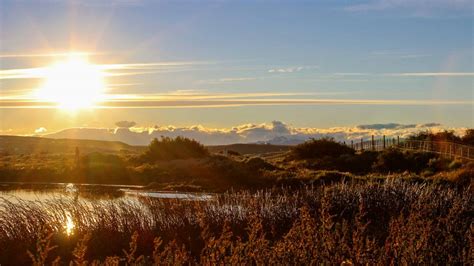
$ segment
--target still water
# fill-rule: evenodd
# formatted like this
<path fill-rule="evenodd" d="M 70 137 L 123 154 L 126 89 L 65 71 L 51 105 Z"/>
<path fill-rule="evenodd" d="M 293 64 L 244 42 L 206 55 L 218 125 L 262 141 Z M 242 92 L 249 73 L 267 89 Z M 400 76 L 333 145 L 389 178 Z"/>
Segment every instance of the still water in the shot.
<path fill-rule="evenodd" d="M 142 186 L 124 185 L 75 184 L 69 183 L 57 183 L 53 184 L 39 183 L 0 183 L 0 197 L 16 200 L 44 201 L 54 198 L 77 198 L 89 200 L 111 200 L 119 198 L 123 198 L 132 199 L 138 197 L 143 197 L 169 199 L 192 200 L 209 200 L 213 198 L 213 194 L 203 193 L 180 192 L 174 191 L 157 191 L 149 190 Z"/>
<path fill-rule="evenodd" d="M 133 209 L 136 215 L 140 215 L 146 224 L 150 224 L 154 223 L 152 216 L 156 218 L 156 214 L 152 215 L 149 205 L 143 203 L 161 199 L 165 202 L 169 200 L 178 201 L 210 201 L 216 196 L 212 194 L 165 191 L 152 191 L 140 186 L 103 185 L 83 184 L 79 185 L 75 184 L 67 184 L 63 183 L 53 184 L 0 183 L 0 220 L 8 219 L 13 216 L 12 210 L 18 209 L 36 211 L 38 210 L 50 218 L 59 223 L 57 227 L 68 236 L 73 234 L 78 225 L 78 216 L 83 218 L 80 224 L 93 225 L 94 221 L 103 215 L 103 210 L 108 210 L 116 214 L 120 214 L 117 212 L 129 212 Z M 27 220 L 32 217 L 26 210 L 23 215 L 21 220 Z M 82 217 L 77 213 L 87 213 L 89 217 Z M 126 206 L 123 208 L 116 208 L 113 206 Z"/>

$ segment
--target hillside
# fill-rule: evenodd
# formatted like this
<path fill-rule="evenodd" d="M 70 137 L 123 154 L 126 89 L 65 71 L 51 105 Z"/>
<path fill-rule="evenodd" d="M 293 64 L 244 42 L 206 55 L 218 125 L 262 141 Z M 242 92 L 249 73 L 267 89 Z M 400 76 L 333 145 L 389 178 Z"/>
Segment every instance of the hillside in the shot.
<path fill-rule="evenodd" d="M 76 148 L 79 148 L 81 153 L 99 152 L 106 153 L 131 152 L 139 152 L 144 148 L 139 146 L 132 146 L 121 142 L 109 141 L 86 140 L 66 139 L 52 139 L 37 137 L 9 136 L 0 136 L 0 153 L 7 154 L 26 154 L 49 153 L 74 153 Z"/>
<path fill-rule="evenodd" d="M 114 141 L 91 140 L 71 139 L 53 139 L 41 137 L 7 136 L 0 136 L 0 153 L 17 154 L 52 153 L 74 153 L 77 146 L 82 153 L 99 152 L 107 153 L 130 152 L 140 152 L 144 150 L 144 146 L 133 146 L 122 142 Z M 285 151 L 289 150 L 291 146 L 281 145 L 259 144 L 233 144 L 229 145 L 207 146 L 211 153 L 218 153 L 225 150 L 237 152 L 243 155 L 250 154 L 258 154 Z"/>
<path fill-rule="evenodd" d="M 225 145 L 209 146 L 207 147 L 211 152 L 216 153 L 226 151 L 224 150 L 230 151 L 237 152 L 242 155 L 260 154 L 264 153 L 281 152 L 287 151 L 291 149 L 291 146 L 283 145 L 260 144 L 231 144 L 229 145 Z"/>

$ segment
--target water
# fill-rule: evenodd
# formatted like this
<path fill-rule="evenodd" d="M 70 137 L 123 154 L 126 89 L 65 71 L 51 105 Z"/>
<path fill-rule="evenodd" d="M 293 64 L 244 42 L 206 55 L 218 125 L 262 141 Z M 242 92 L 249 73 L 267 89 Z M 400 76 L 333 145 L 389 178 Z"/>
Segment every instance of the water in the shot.
<path fill-rule="evenodd" d="M 211 200 L 215 195 L 204 193 L 176 192 L 177 191 L 160 191 L 146 190 L 143 186 L 113 185 L 86 184 L 58 183 L 51 184 L 41 183 L 0 183 L 0 197 L 6 198 L 10 200 L 45 201 L 57 198 L 65 198 L 91 200 L 112 200 L 120 198 L 127 199 L 142 197 L 187 200 Z"/>
<path fill-rule="evenodd" d="M 107 210 L 109 205 L 109 212 L 121 215 L 116 212 L 127 212 L 133 209 L 135 214 L 139 215 L 144 225 L 151 225 L 155 223 L 149 206 L 145 203 L 155 199 L 187 201 L 207 201 L 211 200 L 216 196 L 212 194 L 146 190 L 146 188 L 138 186 L 105 185 L 83 184 L 79 185 L 75 184 L 58 183 L 54 184 L 38 183 L 34 184 L 28 183 L 0 183 L 0 220 L 10 218 L 16 210 L 14 206 L 23 206 L 19 209 L 28 210 L 17 215 L 23 215 L 20 220 L 24 221 L 30 219 L 30 210 L 40 210 L 50 216 L 52 223 L 57 225 L 58 230 L 62 231 L 68 236 L 73 235 L 75 230 L 79 224 L 90 226 L 94 226 L 94 222 L 100 218 L 102 210 Z M 77 214 L 78 211 L 92 216 L 86 217 Z M 125 209 L 116 208 L 118 209 L 110 208 L 112 206 L 125 206 Z M 75 220 L 80 216 L 81 221 Z M 5 235 L 10 235 L 7 231 Z"/>

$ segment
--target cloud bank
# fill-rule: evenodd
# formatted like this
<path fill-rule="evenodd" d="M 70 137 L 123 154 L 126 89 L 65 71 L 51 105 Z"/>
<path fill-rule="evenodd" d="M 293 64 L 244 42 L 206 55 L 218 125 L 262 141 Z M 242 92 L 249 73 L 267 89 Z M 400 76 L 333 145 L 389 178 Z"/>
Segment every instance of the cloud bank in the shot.
<path fill-rule="evenodd" d="M 293 145 L 301 143 L 311 138 L 331 137 L 338 141 L 359 141 L 361 138 L 368 139 L 373 135 L 377 137 L 385 135 L 389 138 L 399 136 L 403 138 L 420 131 L 425 130 L 430 130 L 435 132 L 447 129 L 453 130 L 460 135 L 464 134 L 465 128 L 447 128 L 437 123 L 415 124 L 403 124 L 393 123 L 381 124 L 361 125 L 349 127 L 315 128 L 303 128 L 293 127 L 281 121 L 274 121 L 270 123 L 256 124 L 245 124 L 227 128 L 217 129 L 207 128 L 199 125 L 186 127 L 164 126 L 140 127 L 136 127 L 136 123 L 132 121 L 121 121 L 116 124 L 118 128 L 72 128 L 63 130 L 55 133 L 42 135 L 45 137 L 52 138 L 63 138 L 86 139 L 116 141 L 121 141 L 133 145 L 147 145 L 153 138 L 182 136 L 195 139 L 206 145 L 215 145 L 239 143 L 266 143 L 286 145 Z"/>

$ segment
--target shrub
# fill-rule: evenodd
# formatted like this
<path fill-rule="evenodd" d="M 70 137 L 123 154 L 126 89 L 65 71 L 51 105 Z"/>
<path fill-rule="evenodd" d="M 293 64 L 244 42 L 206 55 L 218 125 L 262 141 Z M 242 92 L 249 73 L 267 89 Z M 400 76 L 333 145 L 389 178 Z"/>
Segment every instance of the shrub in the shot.
<path fill-rule="evenodd" d="M 81 157 L 76 170 L 78 174 L 76 182 L 101 183 L 128 183 L 129 178 L 127 168 L 125 163 L 119 156 L 110 154 L 104 154 L 96 152 Z"/>
<path fill-rule="evenodd" d="M 194 158 L 201 158 L 209 156 L 209 151 L 201 144 L 195 140 L 182 137 L 179 136 L 175 138 L 163 137 L 159 140 L 155 138 L 151 142 L 148 146 L 147 150 L 142 154 L 140 158 L 142 162 L 153 162 L 165 160 L 185 159 Z"/>
<path fill-rule="evenodd" d="M 347 154 L 351 155 L 355 153 L 355 150 L 345 145 L 336 142 L 331 138 L 323 138 L 317 140 L 313 139 L 302 144 L 295 146 L 291 151 L 290 156 L 295 159 L 310 159 L 319 158 L 327 156 L 327 157 L 334 158 Z"/>
<path fill-rule="evenodd" d="M 228 155 L 236 156 L 240 156 L 241 154 L 239 152 L 231 150 L 228 150 Z"/>
<path fill-rule="evenodd" d="M 395 149 L 388 149 L 378 154 L 377 160 L 373 166 L 374 170 L 381 172 L 400 172 L 405 171 L 408 165 L 408 162 L 402 151 Z"/>
<path fill-rule="evenodd" d="M 408 140 L 432 141 L 446 141 L 457 142 L 461 142 L 461 138 L 458 136 L 454 134 L 456 133 L 452 130 L 445 130 L 440 132 L 434 133 L 430 131 L 422 131 L 416 134 L 409 136 Z"/>
<path fill-rule="evenodd" d="M 462 138 L 462 142 L 467 145 L 474 145 L 474 129 L 467 129 L 464 136 Z"/>
<path fill-rule="evenodd" d="M 376 171 L 385 173 L 392 172 L 400 172 L 407 171 L 412 172 L 419 173 L 423 171 L 432 166 L 437 164 L 436 160 L 438 160 L 438 155 L 432 153 L 422 152 L 402 151 L 394 148 L 390 148 L 380 152 L 375 163 L 374 162 L 373 169 Z M 430 170 L 436 170 L 435 168 Z"/>

